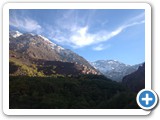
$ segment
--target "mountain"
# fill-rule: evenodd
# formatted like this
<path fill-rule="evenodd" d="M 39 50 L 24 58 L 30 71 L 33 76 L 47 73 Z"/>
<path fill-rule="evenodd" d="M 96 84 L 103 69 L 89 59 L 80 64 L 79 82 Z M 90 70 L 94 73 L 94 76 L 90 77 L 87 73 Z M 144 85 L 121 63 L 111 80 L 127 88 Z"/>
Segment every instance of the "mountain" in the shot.
<path fill-rule="evenodd" d="M 89 64 L 87 60 L 80 56 L 70 50 L 64 48 L 52 42 L 48 39 L 43 36 L 27 33 L 21 33 L 17 31 L 10 31 L 9 40 L 9 108 L 12 109 L 132 109 L 139 108 L 136 102 L 136 93 L 130 91 L 124 86 L 120 83 L 111 80 L 102 75 L 99 71 Z"/>
<path fill-rule="evenodd" d="M 140 66 L 139 66 L 138 70 L 137 70 L 134 72 L 128 75 L 123 78 L 122 83 L 131 90 L 135 92 L 139 92 L 141 90 L 145 88 L 145 63 L 144 63 Z"/>
<path fill-rule="evenodd" d="M 140 64 L 134 65 L 127 65 L 118 61 L 114 60 L 97 60 L 99 61 L 91 62 L 91 65 L 96 69 L 97 69 L 104 75 L 108 78 L 112 79 L 112 80 L 120 82 L 124 76 L 125 76 L 137 70 Z"/>
<path fill-rule="evenodd" d="M 17 74 L 18 75 L 28 75 L 30 71 L 31 73 L 31 77 L 32 75 L 36 76 L 41 74 L 42 75 L 49 75 L 58 74 L 69 75 L 88 74 L 101 74 L 96 69 L 89 64 L 87 60 L 86 60 L 82 57 L 68 49 L 66 49 L 52 42 L 48 39 L 41 35 L 37 35 L 29 33 L 21 33 L 18 31 L 10 31 L 9 36 L 9 40 L 10 60 L 10 73 L 13 75 Z"/>

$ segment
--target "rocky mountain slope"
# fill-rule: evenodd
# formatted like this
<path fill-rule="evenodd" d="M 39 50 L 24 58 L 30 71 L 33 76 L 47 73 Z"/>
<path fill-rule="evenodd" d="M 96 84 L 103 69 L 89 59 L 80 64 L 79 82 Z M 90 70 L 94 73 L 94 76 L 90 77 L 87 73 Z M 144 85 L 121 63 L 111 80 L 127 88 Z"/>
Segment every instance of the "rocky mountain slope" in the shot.
<path fill-rule="evenodd" d="M 36 35 L 28 33 L 21 33 L 17 31 L 10 31 L 9 38 L 10 61 L 10 73 L 13 75 L 28 75 L 28 74 L 36 76 L 39 75 L 45 75 L 60 74 L 67 75 L 88 74 L 101 74 L 96 69 L 89 64 L 87 60 L 86 60 L 82 57 L 68 49 L 66 49 L 52 42 L 48 39 L 43 36 L 39 35 Z"/>
<path fill-rule="evenodd" d="M 122 83 L 131 90 L 135 92 L 139 92 L 140 90 L 145 88 L 145 63 L 144 63 L 140 66 L 139 66 L 138 70 L 128 75 L 123 78 Z"/>
<path fill-rule="evenodd" d="M 140 64 L 134 65 L 127 65 L 118 61 L 114 60 L 97 60 L 99 61 L 91 62 L 91 65 L 95 66 L 93 67 L 99 70 L 102 74 L 111 79 L 115 81 L 116 81 L 120 82 L 124 76 L 125 76 L 137 70 Z"/>

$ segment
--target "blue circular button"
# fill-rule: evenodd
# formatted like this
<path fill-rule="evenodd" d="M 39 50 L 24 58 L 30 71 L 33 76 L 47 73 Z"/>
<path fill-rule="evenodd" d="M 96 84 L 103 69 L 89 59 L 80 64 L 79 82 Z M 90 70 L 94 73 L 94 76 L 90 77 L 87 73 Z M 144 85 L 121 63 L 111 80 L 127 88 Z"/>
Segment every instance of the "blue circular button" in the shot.
<path fill-rule="evenodd" d="M 152 90 L 151 90 L 144 89 L 140 91 L 137 95 L 137 102 L 140 107 L 145 110 L 149 110 L 155 107 L 157 103 L 157 94 Z"/>

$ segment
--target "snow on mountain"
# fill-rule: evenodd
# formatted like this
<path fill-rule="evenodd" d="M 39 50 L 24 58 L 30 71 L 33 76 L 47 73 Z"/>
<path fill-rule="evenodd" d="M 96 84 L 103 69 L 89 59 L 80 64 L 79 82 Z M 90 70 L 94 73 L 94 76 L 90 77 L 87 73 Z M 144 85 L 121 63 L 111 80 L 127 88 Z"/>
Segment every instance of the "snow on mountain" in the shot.
<path fill-rule="evenodd" d="M 13 51 L 19 54 L 23 54 L 24 58 L 22 59 L 26 59 L 30 58 L 38 60 L 52 61 L 56 61 L 65 62 L 76 64 L 80 66 L 85 70 L 81 71 L 86 74 L 90 74 L 91 73 L 95 74 L 99 74 L 101 73 L 94 68 L 94 67 L 89 64 L 89 62 L 82 57 L 72 51 L 68 49 L 63 48 L 63 47 L 56 44 L 51 41 L 45 37 L 41 35 L 33 35 L 29 33 L 24 33 L 20 35 L 19 32 L 14 32 L 18 35 L 16 36 L 21 35 L 18 37 L 13 37 L 16 35 L 11 32 L 10 31 L 10 36 L 9 41 L 10 41 L 9 45 L 10 51 Z"/>
<path fill-rule="evenodd" d="M 18 31 L 10 31 L 9 33 L 11 36 L 15 38 L 21 36 L 23 34 Z"/>
<path fill-rule="evenodd" d="M 49 43 L 52 47 L 50 47 L 58 52 L 63 54 L 65 50 L 64 48 L 52 42 L 47 38 L 41 35 L 38 35 L 38 37 L 42 38 L 45 42 Z"/>
<path fill-rule="evenodd" d="M 71 51 L 64 48 L 54 43 L 47 38 L 41 35 L 36 35 L 32 33 L 25 33 L 23 34 L 18 31 L 10 31 L 9 36 L 10 34 L 10 40 L 14 39 L 13 38 L 17 41 L 12 41 L 11 42 L 10 46 L 13 47 L 15 47 L 17 49 L 21 49 L 20 46 L 23 47 L 23 46 L 26 47 L 28 46 L 30 48 L 35 47 L 33 48 L 38 47 L 42 46 L 41 47 L 42 51 L 44 48 L 44 51 L 49 50 L 48 52 L 52 51 L 53 55 L 56 52 L 60 55 L 68 54 L 73 53 Z M 16 42 L 17 45 L 20 45 L 16 47 L 11 45 L 13 44 L 11 43 L 15 43 Z M 37 51 L 35 50 L 36 51 L 31 51 L 33 52 Z M 33 45 L 35 46 L 30 46 Z M 45 49 L 46 48 L 48 49 Z"/>
<path fill-rule="evenodd" d="M 98 70 L 107 77 L 115 81 L 121 81 L 123 77 L 137 70 L 138 68 L 141 64 L 135 65 L 127 65 L 123 63 L 119 62 L 115 60 L 97 60 L 99 61 L 91 62 L 91 65 Z"/>
<path fill-rule="evenodd" d="M 41 35 L 37 35 L 47 42 L 51 43 L 52 44 L 53 44 L 50 40 L 45 37 Z"/>

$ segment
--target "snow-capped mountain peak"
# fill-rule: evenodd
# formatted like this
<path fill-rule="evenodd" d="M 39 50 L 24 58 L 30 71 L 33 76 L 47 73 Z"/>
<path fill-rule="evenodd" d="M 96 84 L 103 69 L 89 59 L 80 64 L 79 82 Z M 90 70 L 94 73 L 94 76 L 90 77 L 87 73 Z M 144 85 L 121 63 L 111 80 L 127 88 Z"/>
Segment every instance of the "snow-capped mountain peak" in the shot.
<path fill-rule="evenodd" d="M 131 66 L 133 65 L 128 65 L 123 63 L 116 60 L 97 60 L 99 61 L 91 62 L 91 64 L 94 68 L 98 70 L 107 77 L 113 80 L 117 81 L 121 81 L 124 76 L 129 74 L 137 70 L 138 68 L 141 64 L 135 65 Z"/>
<path fill-rule="evenodd" d="M 9 41 L 11 42 L 9 43 L 10 51 L 13 51 L 17 53 L 15 54 L 21 55 L 22 53 L 27 57 L 23 59 L 29 59 L 27 58 L 35 59 L 37 62 L 38 60 L 40 61 L 44 60 L 48 62 L 49 61 L 56 61 L 65 62 L 73 64 L 77 66 L 77 70 L 81 72 L 79 73 L 86 74 L 96 74 L 100 75 L 100 72 L 95 69 L 89 64 L 87 60 L 86 60 L 82 57 L 72 51 L 68 49 L 66 49 L 52 42 L 48 39 L 41 35 L 32 35 L 29 33 L 25 33 L 18 37 L 14 38 L 10 33 Z M 19 32 L 14 32 L 17 33 Z M 15 56 L 17 55 L 12 55 Z"/>
<path fill-rule="evenodd" d="M 15 38 L 20 36 L 23 35 L 23 34 L 18 31 L 10 31 L 9 34 L 13 37 Z"/>
<path fill-rule="evenodd" d="M 44 40 L 52 44 L 53 44 L 49 39 L 41 35 L 37 35 L 40 37 Z"/>

